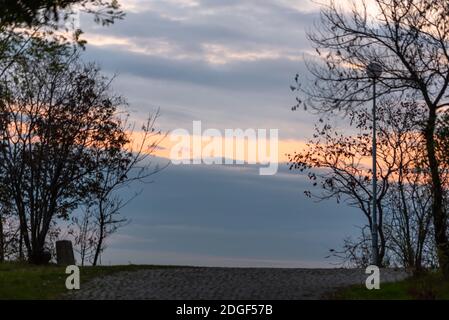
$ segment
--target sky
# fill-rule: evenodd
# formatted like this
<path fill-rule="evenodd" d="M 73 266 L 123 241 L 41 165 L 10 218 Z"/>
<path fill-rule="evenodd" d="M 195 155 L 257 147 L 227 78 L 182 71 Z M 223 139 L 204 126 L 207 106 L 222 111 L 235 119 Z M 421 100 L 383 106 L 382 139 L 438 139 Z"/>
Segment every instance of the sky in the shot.
<path fill-rule="evenodd" d="M 280 141 L 279 172 L 273 176 L 260 176 L 256 167 L 249 165 L 172 165 L 154 177 L 154 183 L 124 191 L 124 197 L 139 189 L 143 192 L 122 211 L 132 222 L 110 239 L 101 261 L 105 264 L 129 263 L 256 267 L 332 267 L 335 260 L 325 258 L 331 248 L 338 249 L 344 237 L 356 234 L 363 220 L 358 211 L 332 201 L 316 203 L 302 194 L 311 187 L 305 176 L 288 170 L 284 154 L 301 148 L 311 135 L 318 116 L 303 111 L 291 112 L 295 97 L 290 88 L 296 73 L 305 73 L 304 58 L 313 51 L 305 33 L 312 29 L 318 17 L 316 4 L 308 0 L 121 0 L 127 17 L 110 27 L 97 26 L 90 17 L 82 16 L 81 25 L 88 43 L 84 58 L 98 63 L 106 74 L 115 74 L 114 89 L 129 100 L 133 119 L 138 122 L 159 108 L 158 128 L 166 132 L 182 128 L 192 131 L 192 121 L 201 121 L 204 129 L 253 128 L 278 129 Z M 163 147 L 155 161 L 166 161 L 168 146 Z"/>

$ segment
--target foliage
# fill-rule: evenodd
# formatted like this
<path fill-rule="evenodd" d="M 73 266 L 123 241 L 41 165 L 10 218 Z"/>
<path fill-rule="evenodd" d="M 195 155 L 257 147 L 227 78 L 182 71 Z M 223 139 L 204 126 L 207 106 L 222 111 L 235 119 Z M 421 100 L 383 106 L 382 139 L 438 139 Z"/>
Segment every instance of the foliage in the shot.
<path fill-rule="evenodd" d="M 127 175 L 149 156 L 146 147 L 153 148 L 148 138 L 143 141 L 141 149 L 137 155 L 126 147 L 131 142 L 126 120 L 120 115 L 126 106 L 124 99 L 111 93 L 109 89 L 110 80 L 102 76 L 95 65 L 82 63 L 76 47 L 33 37 L 21 54 L 7 70 L 1 80 L 3 99 L 0 121 L 0 176 L 6 201 L 1 204 L 9 208 L 20 222 L 20 233 L 30 261 L 40 263 L 44 253 L 48 249 L 48 239 L 56 219 L 69 220 L 72 213 L 82 204 L 93 200 L 95 195 L 104 189 L 103 183 L 112 176 L 118 184 L 125 184 L 149 174 L 149 166 L 142 166 L 136 179 Z M 109 200 L 109 193 L 103 195 L 103 201 Z"/>
<path fill-rule="evenodd" d="M 351 10 L 343 10 L 332 0 L 322 6 L 320 23 L 314 31 L 309 33 L 309 38 L 315 47 L 317 55 L 307 62 L 312 79 L 302 79 L 300 75 L 295 76 L 296 84 L 291 90 L 301 93 L 293 109 L 310 106 L 318 112 L 347 113 L 362 107 L 372 99 L 372 91 L 373 81 L 366 72 L 367 65 L 376 61 L 381 67 L 383 72 L 376 81 L 379 97 L 386 96 L 390 99 L 418 105 L 424 111 L 420 129 L 424 138 L 421 146 L 425 152 L 426 164 L 429 169 L 431 200 L 431 209 L 435 249 L 437 253 L 440 267 L 449 279 L 449 258 L 448 213 L 445 207 L 446 197 L 441 159 L 438 157 L 436 128 L 442 113 L 449 104 L 448 96 L 449 82 L 449 8 L 447 0 L 373 0 L 373 9 L 368 11 L 366 1 L 354 2 Z"/>
<path fill-rule="evenodd" d="M 63 20 L 67 20 L 71 13 L 73 8 L 77 6 L 80 10 L 94 14 L 95 20 L 96 21 L 105 25 L 113 23 L 115 19 L 119 19 L 123 17 L 123 12 L 119 10 L 121 9 L 117 0 L 26 0 L 18 1 L 14 0 L 0 0 L 0 27 L 25 25 L 30 26 L 39 26 L 46 25 Z"/>
<path fill-rule="evenodd" d="M 422 151 L 423 136 L 419 129 L 419 125 L 422 118 L 422 110 L 414 104 L 403 103 L 383 99 L 378 107 L 378 121 L 377 161 L 378 185 L 377 196 L 379 248 L 379 265 L 395 264 L 414 269 L 433 263 L 432 255 L 433 249 L 429 242 L 431 232 L 430 191 L 426 182 L 429 177 L 427 172 L 421 169 L 426 166 L 426 158 Z M 372 170 L 371 163 L 372 143 L 371 139 L 372 121 L 372 114 L 367 109 L 358 109 L 349 113 L 351 134 L 345 134 L 331 126 L 328 121 L 323 120 L 317 125 L 314 137 L 308 143 L 303 151 L 290 155 L 290 168 L 306 172 L 313 185 L 321 188 L 320 192 L 306 191 L 306 195 L 319 200 L 336 199 L 361 210 L 368 222 L 363 228 L 359 239 L 345 239 L 343 252 L 333 249 L 331 255 L 341 258 L 345 264 L 360 266 L 365 266 L 370 263 L 371 248 L 369 244 L 371 238 L 372 222 Z"/>

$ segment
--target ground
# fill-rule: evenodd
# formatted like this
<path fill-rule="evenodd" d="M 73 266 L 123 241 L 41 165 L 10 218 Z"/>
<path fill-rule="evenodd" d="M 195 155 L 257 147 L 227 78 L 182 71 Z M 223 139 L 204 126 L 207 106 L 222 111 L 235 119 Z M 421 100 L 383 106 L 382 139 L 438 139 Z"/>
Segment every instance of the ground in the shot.
<path fill-rule="evenodd" d="M 278 300 L 320 299 L 327 294 L 346 286 L 365 283 L 367 275 L 361 269 L 295 269 L 241 268 L 175 268 L 173 269 L 152 269 L 118 273 L 95 279 L 83 286 L 80 291 L 66 296 L 72 299 L 119 299 L 182 300 Z M 381 270 L 382 281 L 397 281 L 408 277 L 405 272 L 398 270 Z"/>
<path fill-rule="evenodd" d="M 69 293 L 65 288 L 65 268 L 54 266 L 37 267 L 26 264 L 9 263 L 0 265 L 0 299 L 317 299 L 321 298 L 330 299 L 449 299 L 449 282 L 443 280 L 438 273 L 428 273 L 422 276 L 408 278 L 405 272 L 398 270 L 381 270 L 381 290 L 367 290 L 364 285 L 366 277 L 364 270 L 352 269 L 313 269 L 201 268 L 134 265 L 123 266 L 81 267 L 81 290 Z"/>
<path fill-rule="evenodd" d="M 357 300 L 363 299 L 364 300 L 379 299 L 386 300 L 390 299 L 399 300 L 449 300 L 449 281 L 444 279 L 438 272 L 428 272 L 418 276 L 410 277 L 402 281 L 391 283 L 382 284 L 381 290 L 377 290 L 367 291 L 364 286 L 357 285 L 341 289 L 328 296 L 332 299 Z"/>
<path fill-rule="evenodd" d="M 35 266 L 25 263 L 0 263 L 0 299 L 58 299 L 67 291 L 65 287 L 65 280 L 67 276 L 65 273 L 65 268 L 54 265 L 44 266 Z M 129 266 L 112 266 L 90 267 L 82 267 L 81 270 L 82 283 L 85 283 L 96 277 L 112 274 L 124 271 L 128 272 L 138 270 L 156 268 L 151 266 L 127 265 Z M 158 269 L 167 267 L 157 266 Z"/>

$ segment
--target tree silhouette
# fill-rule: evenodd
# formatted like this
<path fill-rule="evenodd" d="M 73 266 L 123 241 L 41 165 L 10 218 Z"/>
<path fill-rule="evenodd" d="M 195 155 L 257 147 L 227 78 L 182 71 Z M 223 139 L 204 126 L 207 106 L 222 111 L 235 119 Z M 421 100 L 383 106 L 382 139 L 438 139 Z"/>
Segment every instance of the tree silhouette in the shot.
<path fill-rule="evenodd" d="M 119 4 L 117 0 L 30 0 L 0 0 L 0 26 L 3 27 L 14 25 L 15 26 L 22 24 L 30 26 L 43 25 L 48 24 L 53 21 L 64 20 L 74 5 L 78 5 L 80 9 L 95 15 L 96 21 L 106 24 L 113 23 L 114 20 L 123 16 L 123 12 L 119 11 Z"/>
<path fill-rule="evenodd" d="M 388 265 L 393 260 L 405 267 L 418 271 L 426 264 L 429 256 L 429 238 L 431 219 L 430 196 L 431 190 L 425 182 L 429 177 L 428 172 L 419 169 L 426 166 L 426 158 L 422 148 L 423 138 L 419 131 L 423 110 L 415 104 L 393 102 L 383 99 L 378 107 L 378 178 L 377 205 L 379 221 L 378 231 L 379 239 L 378 265 Z M 369 110 L 361 108 L 349 113 L 352 134 L 346 134 L 330 125 L 330 121 L 321 120 L 316 128 L 314 137 L 307 144 L 304 150 L 289 156 L 291 169 L 296 169 L 306 173 L 314 186 L 320 187 L 320 192 L 306 191 L 306 195 L 319 200 L 336 199 L 361 210 L 367 220 L 367 228 L 362 228 L 362 235 L 356 242 L 345 239 L 344 252 L 333 250 L 333 255 L 360 266 L 370 263 L 369 254 L 371 250 L 366 244 L 371 240 L 364 230 L 372 230 L 372 170 L 370 166 L 372 146 L 370 133 L 372 129 L 372 116 Z"/>
<path fill-rule="evenodd" d="M 372 82 L 366 73 L 366 66 L 374 60 L 382 66 L 383 72 L 378 81 L 378 94 L 394 96 L 399 100 L 417 103 L 426 110 L 421 126 L 421 131 L 424 138 L 423 147 L 426 151 L 427 165 L 430 169 L 434 238 L 439 260 L 439 265 L 445 276 L 449 278 L 449 244 L 447 232 L 448 213 L 445 207 L 445 192 L 440 172 L 441 162 L 437 155 L 436 136 L 436 128 L 439 117 L 447 112 L 449 77 L 449 6 L 446 0 L 374 0 L 373 14 L 369 14 L 365 1 L 357 1 L 350 12 L 342 10 L 332 1 L 321 9 L 321 21 L 316 30 L 308 34 L 315 47 L 317 54 L 317 61 L 307 63 L 312 76 L 310 87 L 297 76 L 298 85 L 295 89 L 305 93 L 307 97 L 306 105 L 323 112 L 341 111 L 347 112 L 363 105 L 372 98 Z M 298 97 L 298 103 L 294 108 L 298 108 L 303 102 Z"/>
<path fill-rule="evenodd" d="M 102 76 L 94 65 L 82 63 L 76 48 L 36 38 L 29 45 L 17 61 L 5 74 L 1 80 L 4 99 L 0 119 L 0 167 L 1 185 L 5 188 L 6 198 L 11 199 L 12 210 L 20 220 L 20 233 L 27 251 L 28 259 L 34 263 L 40 263 L 44 261 L 47 237 L 55 219 L 68 219 L 77 207 L 98 190 L 99 168 L 117 168 L 128 167 L 134 156 L 127 151 L 126 145 L 130 140 L 119 114 L 119 108 L 126 105 L 124 99 L 112 94 L 109 89 L 110 81 Z M 119 176 L 121 182 L 129 179 L 125 176 Z M 117 171 L 125 175 L 127 171 Z"/>

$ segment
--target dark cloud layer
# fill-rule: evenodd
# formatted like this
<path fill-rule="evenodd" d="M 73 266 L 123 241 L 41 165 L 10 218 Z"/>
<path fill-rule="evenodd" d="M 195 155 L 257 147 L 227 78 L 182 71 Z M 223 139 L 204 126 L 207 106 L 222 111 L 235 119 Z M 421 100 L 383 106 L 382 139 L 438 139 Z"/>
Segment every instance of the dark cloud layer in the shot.
<path fill-rule="evenodd" d="M 203 166 L 172 166 L 157 176 L 153 185 L 144 188 L 143 193 L 126 209 L 133 222 L 112 241 L 111 248 L 104 258 L 104 262 L 110 261 L 149 263 L 166 263 L 208 265 L 243 265 L 264 266 L 269 265 L 297 267 L 314 265 L 329 266 L 336 261 L 326 259 L 329 249 L 339 247 L 344 237 L 358 232 L 354 225 L 362 223 L 361 215 L 354 209 L 350 209 L 333 201 L 317 203 L 303 196 L 303 191 L 310 186 L 309 182 L 302 176 L 288 172 L 285 165 L 281 167 L 281 172 L 275 176 L 259 176 L 256 167 Z"/>
<path fill-rule="evenodd" d="M 126 77 L 126 82 L 118 80 L 117 89 L 132 101 L 138 101 L 140 109 L 146 111 L 156 105 L 167 117 L 162 119 L 164 129 L 169 130 L 180 127 L 193 120 L 203 120 L 219 128 L 250 127 L 256 124 L 281 129 L 281 138 L 303 139 L 310 135 L 314 116 L 304 113 L 300 116 L 291 114 L 290 107 L 295 104 L 295 97 L 289 89 L 296 73 L 306 73 L 302 57 L 305 51 L 310 49 L 304 31 L 317 16 L 317 12 L 300 12 L 287 2 L 274 0 L 260 1 L 246 0 L 242 1 L 198 1 L 196 6 L 181 6 L 182 1 L 148 1 L 145 9 L 128 12 L 125 19 L 108 28 L 102 28 L 83 18 L 82 25 L 87 37 L 95 38 L 88 47 L 86 58 L 99 62 L 106 72 L 116 73 L 121 77 Z M 125 44 L 120 42 L 98 46 L 98 40 L 125 39 Z M 178 120 L 167 116 L 183 113 L 183 122 L 176 125 Z M 129 95 L 129 88 L 140 87 L 141 91 Z M 147 85 L 144 89 L 142 83 Z"/>

